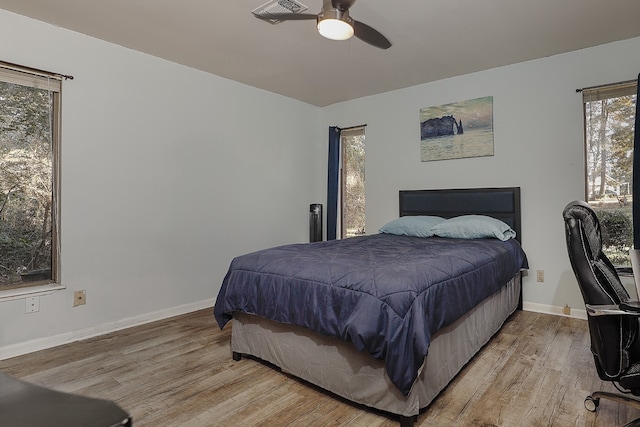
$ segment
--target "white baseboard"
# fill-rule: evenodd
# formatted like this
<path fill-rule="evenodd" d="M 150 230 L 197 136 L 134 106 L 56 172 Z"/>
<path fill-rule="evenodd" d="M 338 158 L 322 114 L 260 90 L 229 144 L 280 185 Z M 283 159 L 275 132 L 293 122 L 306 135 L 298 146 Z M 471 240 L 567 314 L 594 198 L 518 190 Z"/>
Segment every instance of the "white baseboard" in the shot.
<path fill-rule="evenodd" d="M 179 306 L 120 320 L 114 322 L 110 322 L 79 330 L 60 334 L 54 336 L 36 339 L 16 344 L 0 347 L 0 360 L 11 358 L 29 353 L 46 349 L 73 342 L 148 323 L 208 308 L 212 308 L 216 299 L 208 299 L 199 302 L 186 304 Z M 213 317 L 213 310 L 211 314 Z"/>
<path fill-rule="evenodd" d="M 140 325 L 188 313 L 199 310 L 214 307 L 215 298 L 187 304 L 133 317 L 103 324 L 80 330 L 64 333 L 49 337 L 32 340 L 22 343 L 0 347 L 0 360 L 18 356 L 97 336 Z M 587 315 L 584 309 L 570 308 L 570 315 L 564 314 L 564 307 L 560 307 L 528 302 L 524 301 L 523 310 L 527 311 L 585 319 Z"/>
<path fill-rule="evenodd" d="M 523 301 L 523 310 L 528 311 L 570 317 L 586 320 L 587 316 L 586 310 L 582 308 L 579 309 L 575 308 L 569 308 L 570 314 L 564 314 L 565 307 L 553 306 Z"/>

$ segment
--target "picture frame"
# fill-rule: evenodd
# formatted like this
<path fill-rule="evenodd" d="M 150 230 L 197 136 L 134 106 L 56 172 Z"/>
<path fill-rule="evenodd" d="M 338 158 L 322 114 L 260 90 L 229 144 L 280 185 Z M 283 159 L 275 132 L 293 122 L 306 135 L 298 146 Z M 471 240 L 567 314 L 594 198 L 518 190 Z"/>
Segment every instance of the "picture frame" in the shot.
<path fill-rule="evenodd" d="M 493 103 L 493 96 L 485 97 L 420 109 L 420 154 L 422 162 L 477 157 L 494 156 Z"/>

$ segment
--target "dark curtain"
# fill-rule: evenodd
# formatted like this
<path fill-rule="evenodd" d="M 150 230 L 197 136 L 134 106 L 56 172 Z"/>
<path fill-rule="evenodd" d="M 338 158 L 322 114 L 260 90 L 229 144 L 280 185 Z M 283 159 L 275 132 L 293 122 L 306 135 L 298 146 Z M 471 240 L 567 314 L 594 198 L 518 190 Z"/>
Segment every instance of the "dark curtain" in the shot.
<path fill-rule="evenodd" d="M 340 128 L 333 126 L 329 128 L 328 174 L 327 199 L 327 240 L 335 240 L 337 233 L 338 199 L 339 189 L 339 172 L 340 150 Z"/>
<path fill-rule="evenodd" d="M 638 77 L 635 118 L 634 141 L 633 174 L 632 182 L 633 188 L 632 187 L 633 201 L 632 207 L 633 215 L 633 229 L 634 249 L 640 249 L 640 73 Z"/>

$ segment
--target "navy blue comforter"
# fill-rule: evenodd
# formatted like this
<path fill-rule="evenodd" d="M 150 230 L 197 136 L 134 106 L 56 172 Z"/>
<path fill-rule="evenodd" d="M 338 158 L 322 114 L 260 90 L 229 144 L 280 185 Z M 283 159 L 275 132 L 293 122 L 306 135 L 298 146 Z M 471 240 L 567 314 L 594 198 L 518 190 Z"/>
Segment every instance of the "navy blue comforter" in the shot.
<path fill-rule="evenodd" d="M 360 351 L 366 351 L 376 358 L 384 360 L 388 376 L 405 396 L 409 393 L 428 350 L 431 335 L 441 328 L 453 322 L 481 301 L 496 292 L 521 269 L 528 267 L 526 257 L 518 242 L 514 240 L 423 238 L 378 234 L 341 240 L 304 244 L 294 244 L 264 250 L 237 257 L 233 260 L 224 280 L 214 308 L 215 317 L 221 329 L 231 318 L 234 311 L 256 314 L 275 321 L 302 326 L 323 334 L 337 337 L 350 342 Z"/>

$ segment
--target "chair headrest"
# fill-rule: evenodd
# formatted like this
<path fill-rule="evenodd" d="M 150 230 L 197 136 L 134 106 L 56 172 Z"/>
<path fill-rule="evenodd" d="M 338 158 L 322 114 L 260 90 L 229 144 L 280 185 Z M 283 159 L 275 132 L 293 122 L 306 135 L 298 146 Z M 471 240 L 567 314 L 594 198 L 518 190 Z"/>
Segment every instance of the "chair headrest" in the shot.
<path fill-rule="evenodd" d="M 573 201 L 567 205 L 563 211 L 563 215 L 565 222 L 567 246 L 570 260 L 584 298 L 584 302 L 588 304 L 618 304 L 629 299 L 628 293 L 622 284 L 615 268 L 602 250 L 602 244 L 601 225 L 595 212 L 590 205 L 583 201 Z"/>
<path fill-rule="evenodd" d="M 563 215 L 565 222 L 569 220 L 575 220 L 579 221 L 588 245 L 588 256 L 592 261 L 597 259 L 602 256 L 602 239 L 601 226 L 598 218 L 595 212 L 587 202 L 579 200 L 576 200 L 569 203 L 563 210 Z"/>

